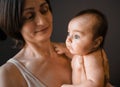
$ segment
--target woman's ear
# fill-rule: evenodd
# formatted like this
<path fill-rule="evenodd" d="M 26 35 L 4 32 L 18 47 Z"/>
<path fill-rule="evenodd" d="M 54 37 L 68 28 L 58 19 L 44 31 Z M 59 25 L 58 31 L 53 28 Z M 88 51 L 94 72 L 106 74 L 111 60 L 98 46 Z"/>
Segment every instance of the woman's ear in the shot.
<path fill-rule="evenodd" d="M 103 37 L 101 36 L 99 36 L 99 37 L 95 39 L 94 44 L 94 48 L 98 48 L 102 42 L 103 41 Z"/>

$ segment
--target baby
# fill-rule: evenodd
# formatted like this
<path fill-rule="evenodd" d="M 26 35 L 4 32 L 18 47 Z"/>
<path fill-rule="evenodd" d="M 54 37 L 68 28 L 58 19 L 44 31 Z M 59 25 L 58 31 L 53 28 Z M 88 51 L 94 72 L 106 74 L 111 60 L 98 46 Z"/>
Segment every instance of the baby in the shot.
<path fill-rule="evenodd" d="M 68 35 L 66 41 L 66 47 L 62 44 L 58 46 L 56 46 L 55 50 L 56 50 L 58 54 L 63 54 L 63 53 L 70 58 L 72 58 L 72 63 L 71 61 L 72 69 L 72 83 L 74 84 L 70 85 L 66 84 L 62 85 L 62 87 L 111 87 L 111 85 L 109 83 L 109 67 L 107 57 L 104 50 L 103 49 L 104 40 L 107 32 L 108 26 L 106 18 L 100 11 L 93 9 L 88 9 L 78 13 L 69 23 L 68 26 Z"/>

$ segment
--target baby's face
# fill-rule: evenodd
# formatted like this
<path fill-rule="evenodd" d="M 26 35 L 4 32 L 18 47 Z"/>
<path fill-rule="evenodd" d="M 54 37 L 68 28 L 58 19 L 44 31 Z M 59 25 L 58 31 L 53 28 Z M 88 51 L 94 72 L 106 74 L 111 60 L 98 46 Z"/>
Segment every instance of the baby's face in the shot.
<path fill-rule="evenodd" d="M 68 35 L 66 41 L 66 45 L 68 49 L 69 49 L 72 54 L 80 55 L 84 55 L 90 53 L 94 46 L 93 35 L 92 27 L 93 25 L 93 21 L 91 24 L 91 19 L 90 21 L 89 17 L 85 17 L 81 16 L 82 17 L 78 17 L 73 19 L 69 22 L 68 29 Z"/>

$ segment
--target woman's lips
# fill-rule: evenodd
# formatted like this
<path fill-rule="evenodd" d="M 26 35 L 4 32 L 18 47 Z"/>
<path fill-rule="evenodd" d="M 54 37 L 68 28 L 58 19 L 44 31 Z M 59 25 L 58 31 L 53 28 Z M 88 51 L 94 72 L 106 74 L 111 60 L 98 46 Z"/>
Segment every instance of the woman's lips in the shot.
<path fill-rule="evenodd" d="M 44 31 L 48 30 L 48 27 L 45 28 L 36 30 L 35 33 L 42 32 L 46 32 Z"/>

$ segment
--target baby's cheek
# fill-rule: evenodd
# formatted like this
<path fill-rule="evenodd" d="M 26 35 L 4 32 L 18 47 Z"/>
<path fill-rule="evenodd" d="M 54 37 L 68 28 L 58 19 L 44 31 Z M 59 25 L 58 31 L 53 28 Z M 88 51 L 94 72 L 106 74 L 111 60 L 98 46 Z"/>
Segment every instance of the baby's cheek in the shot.
<path fill-rule="evenodd" d="M 73 47 L 75 51 L 79 52 L 80 50 L 81 52 L 81 47 L 77 45 L 74 45 Z"/>

